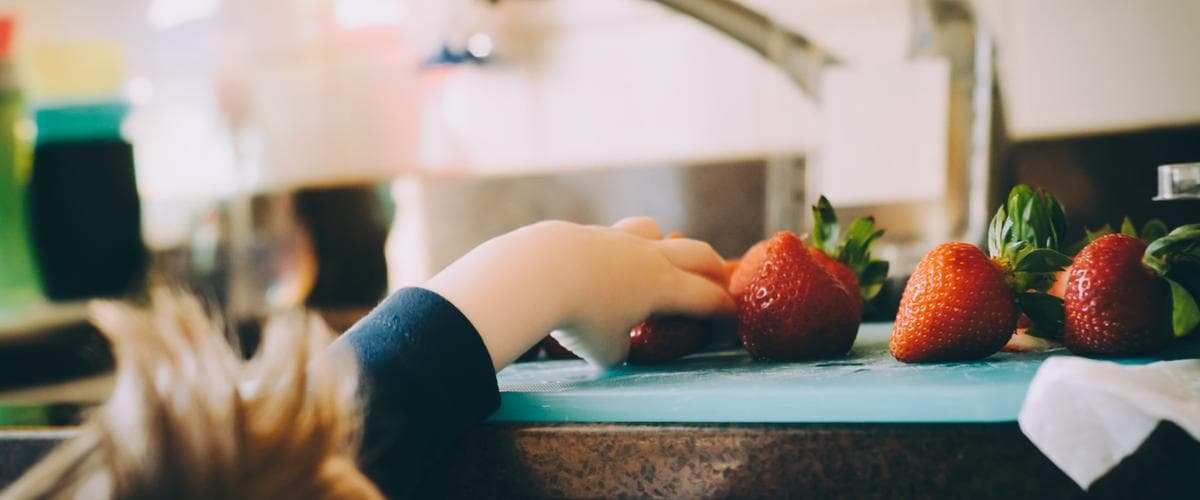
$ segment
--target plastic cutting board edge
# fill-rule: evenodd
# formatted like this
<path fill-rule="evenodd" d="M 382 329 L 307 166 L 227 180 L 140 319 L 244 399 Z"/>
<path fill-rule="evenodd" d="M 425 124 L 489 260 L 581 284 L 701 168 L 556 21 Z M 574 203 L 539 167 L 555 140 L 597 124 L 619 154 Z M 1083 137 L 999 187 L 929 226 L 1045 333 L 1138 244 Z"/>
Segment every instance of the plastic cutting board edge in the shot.
<path fill-rule="evenodd" d="M 863 323 L 854 347 L 846 357 L 828 360 L 783 363 L 755 362 L 741 349 L 698 354 L 656 367 L 625 366 L 605 372 L 597 372 L 581 361 L 541 361 L 516 364 L 497 374 L 503 404 L 490 420 L 496 422 L 729 423 L 978 423 L 1015 421 L 1031 380 L 1045 358 L 1071 354 L 1062 348 L 1039 353 L 998 353 L 979 361 L 914 365 L 897 362 L 886 349 L 892 323 Z M 1157 360 L 1195 357 L 1200 351 L 1199 339 L 1186 339 L 1160 357 L 1122 360 L 1126 364 L 1143 364 Z"/>

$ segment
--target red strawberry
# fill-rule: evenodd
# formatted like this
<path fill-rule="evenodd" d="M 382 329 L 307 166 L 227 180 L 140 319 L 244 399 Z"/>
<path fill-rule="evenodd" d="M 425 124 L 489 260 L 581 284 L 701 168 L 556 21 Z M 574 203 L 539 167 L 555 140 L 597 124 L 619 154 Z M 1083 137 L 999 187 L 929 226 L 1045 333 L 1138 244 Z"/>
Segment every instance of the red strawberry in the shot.
<path fill-rule="evenodd" d="M 630 334 L 631 342 L 628 361 L 632 364 L 647 365 L 664 363 L 699 351 L 708 345 L 713 336 L 713 324 L 710 320 L 674 315 L 652 316 L 632 329 Z"/>
<path fill-rule="evenodd" d="M 779 232 L 768 242 L 763 261 L 738 303 L 738 331 L 745 347 L 754 357 L 776 360 L 808 359 L 843 355 L 850 349 L 857 334 L 860 318 L 856 313 L 853 292 L 848 290 L 831 274 L 814 259 L 800 239 L 791 232 Z"/>
<path fill-rule="evenodd" d="M 927 362 L 983 358 L 998 351 L 1012 335 L 1017 321 L 1016 305 L 1002 268 L 975 246 L 965 243 L 946 243 L 939 246 L 924 256 L 911 276 L 903 294 L 890 342 L 890 350 L 897 360 L 908 362 Z"/>
<path fill-rule="evenodd" d="M 1125 217 L 1121 226 L 1121 234 L 1138 237 L 1148 244 L 1166 235 L 1168 231 L 1167 226 L 1161 220 L 1153 219 L 1146 222 L 1140 231 L 1136 230 L 1130 218 Z M 1061 299 L 1065 298 L 1068 277 L 1072 267 L 1068 265 L 1056 274 L 1053 283 L 1045 293 Z M 1076 254 L 1088 244 L 1106 235 L 1114 234 L 1113 230 L 1108 224 L 1096 231 L 1085 230 L 1086 235 L 1082 240 L 1072 245 L 1073 250 L 1072 255 Z M 1018 324 L 1018 329 L 1027 328 L 1031 326 L 1028 316 L 1022 314 Z"/>
<path fill-rule="evenodd" d="M 1169 235 L 1167 225 L 1158 219 L 1150 219 L 1139 229 L 1134 226 L 1132 219 L 1125 217 L 1121 224 L 1121 232 L 1117 233 L 1107 224 L 1097 230 L 1085 229 L 1085 238 L 1075 244 L 1077 254 L 1094 242 L 1114 234 L 1122 234 L 1143 241 L 1148 250 L 1139 258 L 1146 267 L 1146 272 L 1151 272 L 1154 277 L 1151 281 L 1160 283 L 1152 285 L 1153 288 L 1167 288 L 1178 287 L 1178 293 L 1171 295 L 1178 298 L 1166 300 L 1164 305 L 1157 303 L 1151 307 L 1175 309 L 1175 302 L 1182 301 L 1189 303 L 1194 301 L 1182 284 L 1170 281 L 1166 276 L 1171 266 L 1169 262 L 1177 260 L 1180 255 L 1184 255 L 1184 260 L 1189 260 L 1187 246 L 1194 244 L 1195 236 L 1186 234 L 1195 230 L 1188 227 L 1179 228 L 1171 233 L 1171 238 L 1166 246 L 1155 242 Z M 1090 335 L 1092 348 L 1079 344 L 1080 339 L 1076 338 L 1074 350 L 1079 353 L 1099 355 L 1120 355 L 1126 351 L 1133 352 L 1130 348 L 1118 348 L 1111 344 L 1109 349 L 1097 349 L 1100 342 L 1098 336 Z M 1067 287 L 1073 266 L 1068 266 L 1058 276 L 1048 293 L 1064 300 L 1067 296 Z M 1184 263 L 1181 271 L 1171 272 L 1181 281 L 1195 285 L 1188 276 L 1193 271 L 1188 271 L 1189 264 Z M 1187 307 L 1182 307 L 1178 334 L 1182 335 L 1188 322 Z M 1105 336 L 1112 336 L 1128 341 L 1133 338 L 1128 335 L 1122 335 L 1111 329 Z M 1132 243 L 1125 242 L 1124 252 L 1132 254 L 1134 250 Z M 1093 259 L 1099 259 L 1099 253 L 1104 253 L 1093 248 Z M 1114 242 L 1105 242 L 1101 247 L 1111 245 L 1114 249 L 1119 244 Z M 1134 272 L 1135 266 L 1129 263 L 1127 272 Z M 1134 284 L 1136 280 L 1126 283 L 1117 281 L 1118 285 Z M 1148 301 L 1150 297 L 1140 296 L 1137 300 Z M 1200 255 L 1193 255 L 1189 259 L 1200 260 Z M 1161 251 L 1148 251 L 1152 245 Z M 1105 271 L 1099 270 L 1103 273 L 1116 272 L 1115 270 Z M 1177 325 L 1171 324 L 1172 333 Z M 1124 322 L 1128 326 L 1129 317 Z M 1115 310 L 1107 313 L 1117 314 Z M 1110 353 L 1102 353 L 1106 350 Z"/>
<path fill-rule="evenodd" d="M 848 267 L 838 262 L 828 255 L 816 247 L 808 247 L 808 251 L 816 261 L 841 283 L 847 291 L 859 291 L 859 282 L 857 277 L 853 271 Z M 863 301 L 861 294 L 856 293 L 852 293 L 855 313 L 858 317 L 862 315 Z"/>
<path fill-rule="evenodd" d="M 1170 291 L 1168 283 L 1141 262 L 1148 244 L 1134 237 L 1118 233 L 1104 236 L 1087 245 L 1077 256 L 1067 282 L 1064 300 L 1065 318 L 1064 345 L 1074 353 L 1103 356 L 1129 356 L 1151 354 L 1160 350 L 1173 338 L 1170 316 Z"/>
<path fill-rule="evenodd" d="M 1069 263 L 1069 258 L 1058 252 L 1058 235 L 1065 233 L 1066 223 L 1062 208 L 1050 194 L 1035 192 L 1026 185 L 1018 185 L 1012 191 L 1006 204 L 993 219 L 989 233 L 990 257 L 977 247 L 966 243 L 948 243 L 937 246 L 919 262 L 904 291 L 889 344 L 892 355 L 902 362 L 927 362 L 977 359 L 996 353 L 1012 336 L 1021 312 L 1028 314 L 1037 334 L 1052 336 L 1061 328 L 1062 300 L 1036 291 L 1048 288 L 1054 273 Z"/>

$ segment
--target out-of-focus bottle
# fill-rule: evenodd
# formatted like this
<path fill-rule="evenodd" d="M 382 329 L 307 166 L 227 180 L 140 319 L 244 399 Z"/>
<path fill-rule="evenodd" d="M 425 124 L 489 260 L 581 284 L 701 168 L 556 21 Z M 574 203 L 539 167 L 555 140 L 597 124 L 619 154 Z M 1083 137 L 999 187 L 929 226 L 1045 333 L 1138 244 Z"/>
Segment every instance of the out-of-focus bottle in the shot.
<path fill-rule="evenodd" d="M 121 295 L 139 287 L 146 263 L 146 251 L 142 241 L 140 205 L 135 181 L 133 147 L 122 137 L 120 128 L 128 107 L 118 95 L 123 68 L 121 50 L 114 45 L 96 42 L 35 46 L 31 66 L 32 83 L 39 93 L 35 109 L 37 136 L 28 199 L 31 232 L 46 297 L 58 301 Z"/>
<path fill-rule="evenodd" d="M 0 18 L 0 309 L 22 307 L 39 301 L 41 297 L 40 283 L 30 245 L 26 213 L 26 189 L 28 180 L 30 155 L 27 139 L 21 133 L 24 117 L 24 110 L 22 94 L 18 85 L 10 55 L 14 20 L 10 18 Z"/>

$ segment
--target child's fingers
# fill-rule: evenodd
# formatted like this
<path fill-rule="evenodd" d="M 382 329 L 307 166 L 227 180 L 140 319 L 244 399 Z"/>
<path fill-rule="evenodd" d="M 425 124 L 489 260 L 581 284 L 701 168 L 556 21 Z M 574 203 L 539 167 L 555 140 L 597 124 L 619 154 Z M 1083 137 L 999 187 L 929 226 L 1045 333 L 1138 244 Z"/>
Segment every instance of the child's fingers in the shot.
<path fill-rule="evenodd" d="M 662 239 L 662 232 L 660 227 L 656 221 L 651 217 L 628 217 L 621 220 L 612 226 L 614 228 L 636 236 L 648 239 L 657 240 Z"/>
<path fill-rule="evenodd" d="M 724 261 L 716 251 L 707 243 L 702 241 L 689 239 L 667 239 L 655 243 L 662 252 L 674 266 L 688 272 L 698 274 L 708 278 L 716 283 L 723 284 L 726 278 L 726 273 Z"/>
<path fill-rule="evenodd" d="M 702 316 L 718 312 L 733 312 L 736 308 L 734 301 L 725 288 L 702 276 L 686 272 L 679 271 L 678 285 L 672 290 L 665 292 L 666 296 L 663 303 L 656 312 L 678 313 Z"/>

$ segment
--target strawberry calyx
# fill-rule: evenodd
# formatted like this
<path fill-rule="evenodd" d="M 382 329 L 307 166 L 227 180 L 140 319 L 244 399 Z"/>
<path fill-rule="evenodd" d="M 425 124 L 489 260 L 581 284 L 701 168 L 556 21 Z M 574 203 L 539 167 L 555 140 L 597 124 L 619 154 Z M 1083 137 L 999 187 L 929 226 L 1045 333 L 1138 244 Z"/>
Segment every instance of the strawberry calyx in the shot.
<path fill-rule="evenodd" d="M 1140 239 L 1149 244 L 1166 235 L 1169 230 L 1167 225 L 1160 219 L 1151 219 L 1145 222 L 1139 230 L 1129 217 L 1124 217 L 1120 229 L 1120 233 Z M 1095 231 L 1085 227 L 1085 237 L 1064 249 L 1065 253 L 1072 255 L 1076 254 L 1091 242 L 1103 236 L 1118 233 L 1108 223 Z"/>
<path fill-rule="evenodd" d="M 1004 206 L 1000 207 L 990 223 L 988 237 L 989 254 L 996 263 L 1000 265 L 1013 292 L 1020 311 L 1028 316 L 1032 324 L 1028 333 L 1042 337 L 1056 339 L 1062 336 L 1064 317 L 1061 299 L 1044 292 L 1054 283 L 1055 274 L 1071 263 L 1071 259 L 1061 252 L 1062 238 L 1066 236 L 1067 224 L 1064 209 L 1054 196 L 1045 190 L 1036 190 L 1021 183 L 1012 189 Z"/>
<path fill-rule="evenodd" d="M 813 246 L 819 250 L 850 269 L 858 280 L 860 295 L 866 305 L 879 294 L 886 279 L 889 269 L 889 261 L 871 258 L 871 245 L 886 231 L 875 228 L 875 221 L 873 217 L 860 217 L 852 221 L 843 235 L 835 211 L 826 197 L 822 195 L 813 207 L 814 226 L 811 235 Z"/>
<path fill-rule="evenodd" d="M 1172 326 L 1175 336 L 1181 337 L 1196 329 L 1200 322 L 1200 309 L 1195 298 L 1200 294 L 1200 224 L 1190 224 L 1178 227 L 1147 245 L 1143 260 L 1143 264 L 1165 280 L 1170 287 Z"/>

